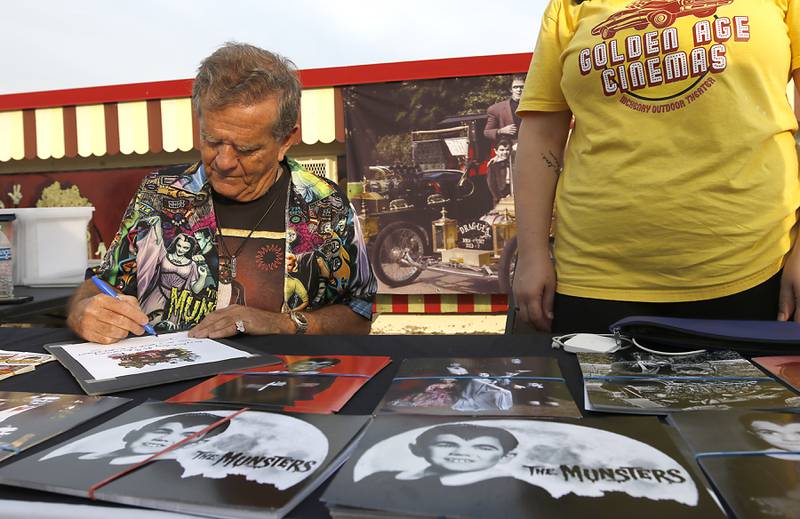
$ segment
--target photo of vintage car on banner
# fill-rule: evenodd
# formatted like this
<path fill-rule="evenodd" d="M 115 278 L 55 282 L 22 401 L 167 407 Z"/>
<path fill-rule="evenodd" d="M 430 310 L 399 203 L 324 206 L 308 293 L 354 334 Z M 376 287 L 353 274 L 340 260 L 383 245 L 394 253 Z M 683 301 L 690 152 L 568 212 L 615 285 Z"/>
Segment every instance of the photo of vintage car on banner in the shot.
<path fill-rule="evenodd" d="M 524 81 L 522 76 L 501 75 L 354 86 L 345 89 L 344 96 L 347 143 L 348 195 L 358 212 L 381 293 L 505 293 L 509 291 L 516 259 L 516 229 L 511 178 L 519 122 L 514 113 Z"/>

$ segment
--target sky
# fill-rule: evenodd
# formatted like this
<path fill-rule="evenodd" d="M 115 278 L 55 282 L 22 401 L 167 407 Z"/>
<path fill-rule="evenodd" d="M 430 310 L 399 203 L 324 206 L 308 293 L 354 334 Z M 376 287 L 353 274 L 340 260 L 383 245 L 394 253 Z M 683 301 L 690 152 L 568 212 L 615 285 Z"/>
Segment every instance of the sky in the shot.
<path fill-rule="evenodd" d="M 334 0 L 137 0 L 28 0 L 4 3 L 0 20 L 0 95 L 4 94 L 191 78 L 200 60 L 226 41 L 248 42 L 282 54 L 293 60 L 302 69 L 455 57 L 532 52 L 538 32 L 539 20 L 548 0 L 507 0 L 496 3 L 486 0 L 404 0 L 400 1 Z"/>

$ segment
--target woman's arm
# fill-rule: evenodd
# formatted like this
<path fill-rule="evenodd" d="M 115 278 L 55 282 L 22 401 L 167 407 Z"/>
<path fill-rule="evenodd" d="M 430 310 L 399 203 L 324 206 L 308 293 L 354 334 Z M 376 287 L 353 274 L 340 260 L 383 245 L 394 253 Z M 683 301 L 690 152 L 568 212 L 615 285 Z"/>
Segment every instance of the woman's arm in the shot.
<path fill-rule="evenodd" d="M 568 134 L 571 115 L 569 111 L 554 112 L 530 112 L 523 114 L 513 178 L 518 245 L 518 257 L 513 285 L 515 303 L 519 309 L 519 316 L 540 331 L 550 331 L 553 315 L 553 298 L 555 290 L 555 272 L 549 252 L 549 232 L 556 186 L 563 162 L 563 152 Z"/>
<path fill-rule="evenodd" d="M 783 269 L 779 299 L 779 307 L 777 319 L 780 321 L 792 320 L 796 322 L 800 322 L 800 248 L 795 240 L 795 244 L 787 256 Z M 793 71 L 793 76 L 795 87 L 800 93 L 800 69 Z"/>

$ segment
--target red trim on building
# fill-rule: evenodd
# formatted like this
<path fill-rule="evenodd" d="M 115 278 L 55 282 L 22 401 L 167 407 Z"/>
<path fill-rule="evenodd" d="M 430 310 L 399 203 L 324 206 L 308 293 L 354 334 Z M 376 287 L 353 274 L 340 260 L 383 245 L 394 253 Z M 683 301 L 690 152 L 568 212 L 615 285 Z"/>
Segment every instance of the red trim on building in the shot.
<path fill-rule="evenodd" d="M 199 125 L 199 121 L 194 111 L 192 109 L 192 124 L 193 146 L 194 149 L 199 150 L 201 145 L 200 136 Z"/>
<path fill-rule="evenodd" d="M 342 143 L 345 142 L 344 105 L 341 88 L 334 88 L 334 105 L 335 115 L 334 119 L 335 129 L 335 140 Z"/>
<path fill-rule="evenodd" d="M 63 115 L 64 135 L 65 156 L 69 158 L 75 158 L 78 154 L 77 129 L 76 106 L 65 106 L 62 111 Z"/>
<path fill-rule="evenodd" d="M 350 66 L 301 70 L 300 74 L 303 87 L 307 88 L 414 80 L 516 73 L 527 72 L 532 53 L 511 54 L 471 57 L 451 58 Z"/>
<path fill-rule="evenodd" d="M 0 95 L 0 111 L 53 107 L 69 105 L 80 105 L 97 104 L 111 102 L 120 102 L 187 97 L 191 94 L 192 79 L 179 80 L 104 86 L 36 92 Z"/>
<path fill-rule="evenodd" d="M 147 113 L 148 135 L 148 142 L 149 152 L 156 153 L 163 151 L 163 139 L 161 115 L 161 104 L 159 100 L 148 100 L 146 103 Z"/>
<path fill-rule="evenodd" d="M 119 120 L 117 103 L 106 103 L 104 106 L 105 132 L 106 138 L 106 155 L 114 155 L 118 154 L 120 150 L 119 127 Z"/>
<path fill-rule="evenodd" d="M 439 59 L 299 70 L 300 77 L 304 88 L 314 88 L 382 82 L 514 73 L 527 71 L 532 54 L 527 53 Z M 0 95 L 0 111 L 119 102 L 187 97 L 191 96 L 192 78 L 166 81 L 104 86 Z"/>
<path fill-rule="evenodd" d="M 37 148 L 36 129 L 35 112 L 32 110 L 23 110 L 23 130 L 24 152 L 24 158 L 30 160 L 37 158 Z"/>

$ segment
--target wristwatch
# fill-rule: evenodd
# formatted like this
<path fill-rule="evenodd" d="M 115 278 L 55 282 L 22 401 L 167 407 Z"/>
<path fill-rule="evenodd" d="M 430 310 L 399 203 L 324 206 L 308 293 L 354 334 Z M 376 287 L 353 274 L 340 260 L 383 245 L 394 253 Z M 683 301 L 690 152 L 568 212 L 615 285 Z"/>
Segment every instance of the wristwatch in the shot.
<path fill-rule="evenodd" d="M 290 312 L 289 316 L 295 325 L 295 334 L 305 334 L 308 328 L 308 322 L 306 317 L 303 313 L 299 312 Z"/>

